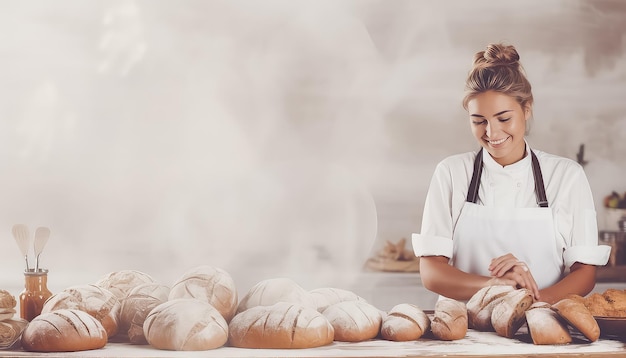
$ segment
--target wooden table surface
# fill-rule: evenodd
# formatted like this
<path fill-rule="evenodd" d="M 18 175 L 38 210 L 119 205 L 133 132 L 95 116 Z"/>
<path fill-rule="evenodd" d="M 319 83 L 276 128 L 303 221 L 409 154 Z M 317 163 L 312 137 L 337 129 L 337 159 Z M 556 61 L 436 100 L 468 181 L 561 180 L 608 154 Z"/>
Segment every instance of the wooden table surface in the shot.
<path fill-rule="evenodd" d="M 382 340 L 372 340 L 356 343 L 335 342 L 327 346 L 310 349 L 284 350 L 264 349 L 245 349 L 230 347 L 223 347 L 209 351 L 189 352 L 157 350 L 148 345 L 134 345 L 118 341 L 111 341 L 102 349 L 89 351 L 65 353 L 35 353 L 25 352 L 19 348 L 8 350 L 0 350 L 0 357 L 157 357 L 261 357 L 386 357 L 503 357 L 583 357 L 587 358 L 626 357 L 626 340 L 602 338 L 590 344 L 582 335 L 573 334 L 574 341 L 566 345 L 539 346 L 532 343 L 524 326 L 513 339 L 501 337 L 492 332 L 481 332 L 469 330 L 464 339 L 446 342 L 423 337 L 417 341 L 403 342 L 394 342 Z"/>

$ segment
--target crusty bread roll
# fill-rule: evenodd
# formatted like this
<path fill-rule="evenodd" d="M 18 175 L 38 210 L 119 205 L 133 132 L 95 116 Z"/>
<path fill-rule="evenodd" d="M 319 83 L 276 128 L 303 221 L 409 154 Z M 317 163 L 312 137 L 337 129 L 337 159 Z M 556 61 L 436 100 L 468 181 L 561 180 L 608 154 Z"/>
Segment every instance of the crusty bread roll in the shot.
<path fill-rule="evenodd" d="M 322 287 L 309 291 L 315 302 L 319 312 L 323 312 L 327 307 L 333 304 L 345 301 L 366 301 L 365 299 L 359 296 L 355 293 L 351 291 L 343 289 L 331 287 Z"/>
<path fill-rule="evenodd" d="M 462 339 L 466 335 L 468 328 L 468 324 L 467 311 L 465 303 L 453 299 L 445 298 L 441 298 L 435 303 L 434 316 L 431 322 L 431 330 L 435 338 L 446 341 Z"/>
<path fill-rule="evenodd" d="M 156 281 L 149 275 L 143 272 L 135 270 L 122 270 L 120 271 L 110 272 L 99 279 L 95 284 L 97 286 L 106 289 L 111 292 L 120 300 L 124 298 L 130 290 L 139 285 L 145 283 L 152 283 Z"/>
<path fill-rule="evenodd" d="M 84 311 L 69 309 L 61 309 L 39 315 L 30 322 L 24 331 L 21 338 L 21 344 L 24 350 L 38 352 L 61 352 L 80 351 L 96 349 L 104 347 L 108 339 L 106 331 L 100 322 L 92 316 Z"/>
<path fill-rule="evenodd" d="M 359 342 L 374 338 L 379 334 L 382 321 L 382 316 L 380 311 L 372 305 L 364 301 L 344 301 L 328 306 L 322 313 L 328 320 L 334 329 L 334 340 L 346 342 Z"/>
<path fill-rule="evenodd" d="M 15 315 L 16 311 L 14 308 L 0 308 L 0 321 L 10 320 Z"/>
<path fill-rule="evenodd" d="M 14 343 L 18 341 L 23 331 L 29 323 L 27 320 L 21 319 L 8 319 L 6 320 L 0 321 L 0 348 L 6 348 L 11 347 Z"/>
<path fill-rule="evenodd" d="M 523 288 L 508 292 L 497 305 L 493 309 L 491 318 L 491 322 L 497 334 L 501 336 L 511 338 L 516 334 L 519 329 L 525 322 L 525 312 L 533 303 L 533 298 L 530 290 Z"/>
<path fill-rule="evenodd" d="M 430 320 L 425 312 L 415 305 L 406 303 L 395 305 L 383 319 L 380 332 L 383 339 L 395 341 L 406 341 L 417 340 L 424 334 L 430 330 Z"/>
<path fill-rule="evenodd" d="M 553 311 L 548 303 L 542 302 L 536 302 L 525 312 L 525 316 L 529 333 L 535 345 L 549 345 L 570 343 L 572 339 L 570 335 L 566 324 L 560 316 Z"/>
<path fill-rule="evenodd" d="M 316 309 L 317 306 L 311 294 L 294 281 L 288 278 L 272 278 L 261 281 L 254 285 L 240 301 L 236 312 L 239 313 L 255 306 L 270 306 L 276 303 L 281 302 L 297 303 L 306 307 Z"/>
<path fill-rule="evenodd" d="M 157 283 L 145 283 L 135 287 L 128 294 L 121 302 L 121 307 L 119 315 L 119 332 L 127 334 L 130 343 L 143 344 L 147 342 L 143 333 L 143 325 L 146 318 L 150 311 L 158 305 L 167 301 L 170 290 L 167 286 Z"/>
<path fill-rule="evenodd" d="M 144 323 L 144 335 L 149 344 L 158 349 L 184 351 L 194 351 L 214 349 L 223 346 L 228 340 L 228 325 L 219 312 L 208 302 L 196 299 L 175 299 L 156 306 L 148 315 Z"/>
<path fill-rule="evenodd" d="M 235 283 L 229 273 L 222 269 L 205 265 L 187 271 L 182 277 L 175 282 L 171 289 L 169 297 L 170 300 L 181 298 L 194 298 L 206 301 L 215 307 L 222 315 L 227 322 L 234 316 L 238 303 L 238 296 Z"/>
<path fill-rule="evenodd" d="M 17 303 L 15 298 L 12 294 L 5 290 L 0 290 L 0 321 L 8 320 L 12 318 L 16 312 L 15 308 Z"/>
<path fill-rule="evenodd" d="M 493 309 L 506 294 L 514 290 L 513 286 L 507 285 L 497 285 L 495 286 L 488 286 L 481 289 L 468 300 L 466 304 L 468 316 L 468 327 L 481 331 L 493 331 L 494 329 L 491 321 L 491 317 Z"/>
<path fill-rule="evenodd" d="M 255 306 L 235 315 L 229 325 L 229 344 L 235 347 L 244 348 L 291 349 L 312 348 L 327 345 L 333 342 L 334 334 L 333 326 L 323 315 L 313 308 L 304 306 L 297 303 L 279 302 L 270 306 Z"/>
<path fill-rule="evenodd" d="M 90 284 L 70 287 L 53 295 L 46 300 L 42 308 L 42 314 L 47 313 L 61 309 L 74 309 L 87 312 L 101 322 L 106 331 L 109 338 L 115 336 L 118 331 L 118 316 L 120 308 L 120 302 L 114 294 L 106 289 Z"/>
<path fill-rule="evenodd" d="M 555 311 L 572 326 L 578 330 L 589 340 L 593 342 L 598 340 L 600 335 L 600 329 L 597 322 L 591 313 L 582 302 L 567 298 L 565 298 L 552 305 L 552 309 Z"/>

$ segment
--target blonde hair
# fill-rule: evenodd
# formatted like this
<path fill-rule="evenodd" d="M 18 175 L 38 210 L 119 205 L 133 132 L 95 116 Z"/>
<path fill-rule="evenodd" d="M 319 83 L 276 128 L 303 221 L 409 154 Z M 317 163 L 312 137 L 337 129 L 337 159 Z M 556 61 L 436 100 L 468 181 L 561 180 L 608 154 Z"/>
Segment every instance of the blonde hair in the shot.
<path fill-rule="evenodd" d="M 531 110 L 533 102 L 533 97 L 531 87 L 524 70 L 519 61 L 520 57 L 514 46 L 501 44 L 489 44 L 486 49 L 475 54 L 473 63 L 473 67 L 469 73 L 466 82 L 465 95 L 463 99 L 463 107 L 467 110 L 468 102 L 476 95 L 490 90 L 499 92 L 510 96 L 516 99 L 523 109 Z"/>

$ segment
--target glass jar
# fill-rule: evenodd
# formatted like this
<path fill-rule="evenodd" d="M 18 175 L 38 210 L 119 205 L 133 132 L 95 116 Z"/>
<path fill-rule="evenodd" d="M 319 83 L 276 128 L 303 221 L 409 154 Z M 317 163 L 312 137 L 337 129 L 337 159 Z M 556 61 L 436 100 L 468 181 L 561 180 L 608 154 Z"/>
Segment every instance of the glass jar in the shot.
<path fill-rule="evenodd" d="M 25 283 L 24 291 L 20 295 L 20 314 L 21 318 L 30 321 L 39 315 L 40 315 L 44 303 L 52 294 L 47 287 L 47 279 L 48 269 L 40 269 L 36 272 L 34 268 L 24 271 Z"/>

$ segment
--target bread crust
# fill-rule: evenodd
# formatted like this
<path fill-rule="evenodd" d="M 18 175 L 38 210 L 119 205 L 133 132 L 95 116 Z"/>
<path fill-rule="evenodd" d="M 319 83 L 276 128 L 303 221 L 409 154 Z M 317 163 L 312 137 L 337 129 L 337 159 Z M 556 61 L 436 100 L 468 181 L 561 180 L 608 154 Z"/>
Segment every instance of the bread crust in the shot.
<path fill-rule="evenodd" d="M 28 325 L 22 334 L 21 340 L 21 344 L 24 350 L 36 352 L 61 352 L 80 351 L 98 349 L 105 346 L 108 338 L 106 331 L 100 322 L 95 318 L 89 314 L 83 311 L 71 309 L 62 309 L 51 312 L 42 314 L 33 319 Z"/>
<path fill-rule="evenodd" d="M 511 338 L 516 334 L 519 329 L 525 322 L 525 312 L 533 303 L 533 297 L 531 293 L 528 289 L 522 288 L 507 293 L 497 305 L 493 309 L 491 319 L 492 324 L 497 334 L 501 336 Z"/>
<path fill-rule="evenodd" d="M 466 335 L 468 328 L 468 324 L 467 311 L 465 303 L 455 300 L 447 298 L 440 298 L 435 305 L 434 316 L 431 322 L 431 330 L 435 338 L 446 341 L 462 339 Z"/>
<path fill-rule="evenodd" d="M 375 338 L 380 332 L 382 320 L 382 316 L 379 310 L 372 305 L 364 301 L 344 301 L 332 305 L 325 309 L 322 313 L 329 321 L 333 327 L 335 332 L 335 336 L 334 340 L 346 342 L 359 342 Z"/>
<path fill-rule="evenodd" d="M 582 333 L 586 338 L 592 342 L 598 341 L 600 334 L 600 329 L 597 322 L 591 313 L 582 302 L 573 299 L 565 298 L 552 305 L 552 309 L 556 312 L 572 326 Z"/>
<path fill-rule="evenodd" d="M 570 335 L 566 324 L 561 317 L 552 310 L 549 304 L 541 302 L 533 304 L 525 313 L 525 316 L 530 336 L 535 345 L 542 345 L 565 344 L 569 343 L 573 340 Z"/>
<path fill-rule="evenodd" d="M 469 299 L 466 305 L 468 313 L 468 327 L 476 330 L 483 331 L 493 331 L 494 329 L 491 320 L 492 312 L 495 306 L 499 304 L 504 296 L 515 289 L 511 286 L 507 285 L 496 285 L 494 286 L 488 286 L 481 289 Z"/>
<path fill-rule="evenodd" d="M 395 305 L 383 319 L 380 334 L 383 339 L 394 341 L 406 341 L 417 340 L 430 330 L 430 319 L 425 312 L 415 305 L 406 303 Z"/>

